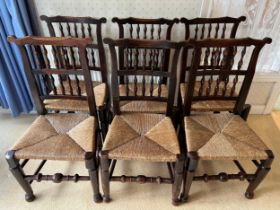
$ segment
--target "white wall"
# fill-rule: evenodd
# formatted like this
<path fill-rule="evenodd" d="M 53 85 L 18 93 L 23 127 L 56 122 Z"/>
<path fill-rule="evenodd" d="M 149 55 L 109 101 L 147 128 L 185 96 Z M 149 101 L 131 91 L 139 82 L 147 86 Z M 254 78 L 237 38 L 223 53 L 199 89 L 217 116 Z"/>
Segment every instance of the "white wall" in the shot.
<path fill-rule="evenodd" d="M 79 0 L 33 0 L 38 18 L 42 14 L 50 16 L 58 15 L 79 16 L 103 17 L 107 18 L 107 23 L 104 29 L 103 37 L 109 36 L 116 39 L 117 31 L 116 24 L 112 24 L 111 21 L 112 17 L 129 17 L 129 16 L 145 18 L 157 18 L 162 17 L 166 18 L 183 17 L 193 18 L 199 16 L 202 3 L 202 0 L 178 0 L 174 1 L 166 0 Z M 180 40 L 184 38 L 183 26 L 177 24 L 175 32 L 172 37 L 176 40 Z M 45 24 L 40 24 L 40 29 L 44 35 L 48 35 L 48 31 Z"/>

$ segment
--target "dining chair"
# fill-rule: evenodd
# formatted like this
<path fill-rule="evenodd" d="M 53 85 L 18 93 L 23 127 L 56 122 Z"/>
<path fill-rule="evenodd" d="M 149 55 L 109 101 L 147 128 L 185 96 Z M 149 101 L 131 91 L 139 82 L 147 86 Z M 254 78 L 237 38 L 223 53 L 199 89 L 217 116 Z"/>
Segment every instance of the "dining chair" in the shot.
<path fill-rule="evenodd" d="M 102 197 L 99 190 L 98 166 L 96 155 L 98 141 L 97 116 L 95 100 L 88 63 L 86 57 L 86 49 L 87 45 L 92 43 L 92 39 L 88 38 L 86 39 L 76 38 L 34 37 L 30 36 L 18 39 L 14 36 L 11 36 L 7 39 L 18 46 L 24 62 L 24 69 L 25 73 L 38 115 L 39 115 L 22 136 L 5 155 L 11 172 L 25 192 L 25 201 L 32 202 L 35 198 L 31 185 L 34 180 L 39 181 L 52 181 L 55 183 L 59 183 L 63 181 L 90 181 L 93 189 L 94 197 L 94 202 L 102 202 Z M 58 173 L 51 175 L 39 173 L 48 160 L 57 161 L 83 161 L 88 171 L 89 176 L 82 176 L 78 174 L 72 175 L 65 175 Z M 48 113 L 47 106 L 44 102 L 45 99 L 72 101 L 83 104 L 87 104 L 88 108 L 88 113 Z M 33 174 L 27 176 L 22 170 L 29 160 L 42 160 L 40 164 Z M 78 57 L 70 57 L 71 69 L 68 68 L 57 61 L 59 53 L 64 64 L 73 49 L 78 52 Z M 86 95 L 81 93 L 81 89 L 79 85 L 82 80 L 85 83 Z M 69 86 L 70 92 L 65 92 L 65 85 Z M 75 68 L 74 62 L 78 62 L 80 66 Z M 64 81 L 61 79 L 64 75 L 68 79 Z M 32 53 L 30 54 L 26 49 L 30 49 Z M 33 63 L 34 56 L 37 62 Z M 49 94 L 51 90 L 54 94 Z M 61 89 L 58 89 L 57 83 Z"/>
<path fill-rule="evenodd" d="M 250 88 L 255 71 L 259 53 L 265 44 L 269 44 L 272 40 L 269 37 L 262 40 L 247 38 L 241 39 L 216 39 L 194 40 L 189 41 L 194 50 L 194 56 L 188 80 L 188 89 L 185 95 L 184 114 L 184 129 L 187 148 L 187 162 L 185 170 L 185 177 L 184 190 L 181 195 L 181 200 L 187 200 L 192 182 L 195 181 L 207 181 L 218 180 L 224 182 L 230 180 L 247 180 L 249 183 L 245 193 L 246 198 L 251 199 L 254 195 L 254 191 L 265 177 L 269 171 L 274 157 L 272 152 L 261 139 L 249 126 L 241 116 L 244 104 Z M 222 172 L 214 175 L 195 175 L 198 164 L 203 160 L 214 161 L 232 161 L 236 165 L 239 172 L 235 174 Z M 220 113 L 200 114 L 192 112 L 192 106 L 197 102 L 207 100 L 222 100 L 231 101 L 234 105 L 234 109 L 232 113 Z M 247 173 L 239 161 L 250 160 L 257 168 L 255 173 Z M 211 55 L 212 69 L 207 69 L 201 68 L 200 63 Z M 240 56 L 236 56 L 238 51 L 241 51 Z M 219 55 L 222 51 L 222 57 L 220 61 Z M 215 66 L 220 62 L 221 68 Z M 210 51 L 210 53 L 202 53 L 206 51 Z M 245 63 L 245 57 L 249 59 Z M 220 80 L 221 76 L 224 80 Z"/>
<path fill-rule="evenodd" d="M 191 39 L 200 40 L 210 38 L 217 38 L 221 39 L 230 38 L 235 38 L 237 30 L 239 27 L 240 23 L 246 20 L 246 16 L 242 16 L 238 18 L 229 17 L 207 18 L 197 18 L 191 19 L 181 18 L 180 22 L 185 25 L 185 40 Z M 193 47 L 189 46 L 184 48 L 182 54 L 180 76 L 180 92 L 181 97 L 179 103 L 184 103 L 184 96 L 187 89 L 188 83 L 184 83 L 186 82 L 187 75 L 190 70 L 191 63 L 193 55 Z M 212 111 L 216 112 L 223 111 L 233 111 L 234 104 L 228 101 L 217 101 L 212 100 L 208 101 L 200 101 L 192 105 L 192 109 L 199 112 Z M 211 60 L 201 60 L 201 68 L 211 68 Z M 243 115 L 248 116 L 251 106 L 247 103 L 244 107 Z M 219 53 L 219 60 L 222 54 Z M 209 50 L 204 52 L 205 53 L 209 53 Z M 196 88 L 195 91 L 199 91 Z"/>
<path fill-rule="evenodd" d="M 73 37 L 82 38 L 89 37 L 93 39 L 93 42 L 88 45 L 86 49 L 87 51 L 87 55 L 86 57 L 88 62 L 89 68 L 95 75 L 91 75 L 94 77 L 93 85 L 95 94 L 95 98 L 97 109 L 100 129 L 103 131 L 103 136 L 105 136 L 107 129 L 107 120 L 109 101 L 107 86 L 107 69 L 105 52 L 103 44 L 102 31 L 102 24 L 106 23 L 106 18 L 79 17 L 67 16 L 53 16 L 49 17 L 45 15 L 41 15 L 40 17 L 42 21 L 45 21 L 51 37 L 65 37 L 69 36 Z M 69 111 L 78 110 L 87 112 L 88 110 L 87 105 L 83 105 L 74 101 L 71 103 L 61 100 L 47 100 L 49 109 L 58 110 L 65 110 Z M 85 83 L 82 81 L 80 81 L 80 86 L 82 94 L 86 93 L 85 88 Z M 65 86 L 64 88 L 66 92 L 70 92 L 70 86 Z M 70 57 L 67 57 L 66 62 L 70 68 L 71 66 L 69 63 Z M 79 66 L 79 64 L 75 64 L 73 65 Z M 73 53 L 75 57 L 75 52 L 73 52 Z"/>
<path fill-rule="evenodd" d="M 174 24 L 178 23 L 179 19 L 176 18 L 172 19 L 158 18 L 160 19 L 146 19 L 130 17 L 128 18 L 121 18 L 113 17 L 112 22 L 117 24 L 119 33 L 119 39 L 129 38 L 132 39 L 159 40 L 171 40 L 172 30 Z M 132 69 L 136 67 L 148 69 L 148 68 L 159 69 L 160 68 L 159 63 L 160 55 L 158 50 L 154 49 L 146 49 L 145 52 L 146 66 L 142 66 L 137 60 L 133 60 L 133 52 L 129 49 L 126 55 L 125 54 L 124 49 L 120 47 L 118 50 L 119 60 L 118 58 L 118 63 L 120 70 L 127 68 Z M 127 100 L 121 103 L 121 110 L 129 112 L 139 112 L 160 113 L 162 114 L 166 112 L 166 105 L 164 102 L 150 101 L 131 101 Z M 167 71 L 169 68 L 170 53 L 170 49 L 165 49 L 164 56 L 164 62 L 161 64 L 164 71 Z M 120 76 L 120 86 L 125 92 L 124 85 L 124 76 Z M 166 78 L 162 78 L 162 87 L 166 89 Z M 150 87 L 146 87 L 147 90 Z M 130 87 L 128 88 L 133 91 Z"/>
<path fill-rule="evenodd" d="M 168 41 L 159 41 L 128 39 L 124 39 L 114 40 L 107 38 L 103 40 L 109 46 L 112 64 L 111 84 L 113 99 L 113 109 L 114 117 L 108 131 L 100 156 L 102 186 L 104 194 L 103 200 L 106 202 L 110 201 L 110 188 L 109 186 L 111 181 L 147 183 L 160 183 L 172 184 L 172 198 L 173 204 L 179 204 L 179 195 L 183 173 L 184 156 L 180 150 L 175 128 L 172 121 L 176 81 L 176 68 L 179 54 L 182 44 Z M 135 176 L 113 176 L 114 169 L 117 160 L 135 160 L 167 163 L 170 176 L 169 178 L 157 177 L 147 177 L 143 175 Z M 166 110 L 165 114 L 130 112 L 122 111 L 121 102 L 126 100 L 137 101 L 154 101 L 165 102 L 166 106 Z M 148 55 L 144 52 L 149 49 L 155 49 L 159 51 L 160 57 L 160 63 L 164 62 L 163 58 L 165 50 L 170 50 L 173 54 L 169 71 L 164 71 L 162 64 L 160 69 L 154 69 L 153 66 L 145 69 Z M 132 58 L 139 61 L 144 68 L 129 69 L 129 65 L 126 63 L 125 70 L 118 68 L 117 48 L 122 48 L 126 58 L 131 50 L 133 51 Z M 167 78 L 168 85 L 163 86 L 162 79 Z M 121 84 L 120 77 L 124 77 L 124 84 Z M 134 78 L 131 82 L 129 77 Z M 120 89 L 120 85 L 125 86 Z M 141 79 L 141 83 L 137 82 Z"/>

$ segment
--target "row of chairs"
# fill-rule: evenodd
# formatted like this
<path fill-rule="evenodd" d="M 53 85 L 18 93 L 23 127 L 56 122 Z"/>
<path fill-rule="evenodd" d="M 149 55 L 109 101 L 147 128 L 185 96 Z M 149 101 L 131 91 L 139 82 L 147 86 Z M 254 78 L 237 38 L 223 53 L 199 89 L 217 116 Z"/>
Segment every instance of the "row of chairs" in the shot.
<path fill-rule="evenodd" d="M 108 97 L 106 87 L 103 83 L 107 83 L 107 74 L 108 74 L 102 36 L 102 24 L 106 22 L 105 18 L 98 19 L 86 17 L 70 17 L 60 16 L 48 17 L 42 14 L 41 20 L 45 21 L 49 30 L 50 36 L 54 37 L 61 36 L 61 37 L 68 36 L 79 37 L 83 38 L 87 37 L 96 38 L 96 45 L 88 46 L 89 62 L 91 71 L 101 71 L 101 80 L 93 84 L 96 90 L 97 107 L 99 111 L 100 120 L 103 125 L 107 125 L 106 109 L 105 109 Z M 178 18 L 170 19 L 166 19 L 162 18 L 158 19 L 120 18 L 114 17 L 111 22 L 118 24 L 119 34 L 119 39 L 127 38 L 136 39 L 163 40 L 171 40 L 173 25 L 179 22 Z M 229 17 L 213 18 L 201 18 L 189 19 L 183 18 L 179 21 L 185 25 L 185 40 L 192 38 L 196 39 L 211 38 L 235 38 L 238 26 L 241 22 L 247 19 L 243 16 L 236 18 Z M 184 95 L 185 90 L 184 83 L 186 80 L 186 72 L 189 71 L 191 59 L 191 49 L 185 48 L 182 54 L 180 74 L 181 91 Z M 225 110 L 225 105 L 230 112 L 234 109 L 233 104 L 224 102 L 222 105 L 218 102 L 214 103 L 201 103 L 193 107 L 203 111 L 216 111 Z M 46 101 L 48 108 L 58 110 L 63 108 L 68 110 L 79 109 L 85 111 L 87 107 L 73 102 L 69 103 Z M 118 63 L 121 69 L 123 69 L 126 61 L 129 68 L 134 68 L 134 63 L 131 50 L 125 57 L 125 53 L 123 49 L 119 49 L 118 53 L 120 57 Z M 164 70 L 168 69 L 169 63 L 169 50 L 166 49 L 163 67 Z M 165 105 L 163 104 L 152 110 L 152 112 L 163 113 Z M 153 59 L 157 60 L 159 55 L 155 55 L 150 50 L 148 58 L 150 63 Z M 135 102 L 131 105 L 122 106 L 122 110 L 128 109 L 136 105 Z M 143 111 L 148 111 L 153 107 L 152 104 L 147 104 Z M 137 107 L 144 107 L 141 103 Z"/>
<path fill-rule="evenodd" d="M 268 38 L 258 40 L 249 38 L 237 39 L 225 39 L 226 27 L 222 27 L 222 36 L 217 39 L 210 39 L 212 27 L 219 31 L 219 24 L 234 24 L 229 37 L 234 38 L 238 25 L 245 17 L 235 18 L 194 19 L 192 23 L 196 25 L 194 32 L 186 27 L 186 38 L 192 33 L 198 34 L 198 25 L 202 23 L 200 38 L 196 34 L 193 39 L 180 42 L 174 42 L 167 40 L 153 40 L 147 37 L 147 28 L 151 29 L 151 35 L 155 29 L 155 24 L 167 24 L 165 19 L 148 20 L 131 18 L 123 19 L 114 18 L 113 22 L 117 22 L 120 30 L 120 39 L 105 38 L 104 43 L 108 45 L 111 57 L 110 72 L 107 68 L 101 33 L 101 24 L 105 19 L 82 18 L 57 16 L 53 17 L 40 17 L 47 22 L 51 36 L 56 36 L 53 22 L 57 23 L 62 36 L 73 36 L 71 37 L 27 37 L 23 38 L 9 37 L 9 41 L 17 44 L 22 54 L 25 66 L 25 71 L 39 116 L 33 123 L 20 140 L 7 152 L 6 157 L 11 171 L 26 193 L 26 200 L 31 202 L 35 199 L 31 186 L 32 181 L 52 180 L 57 183 L 64 181 L 91 181 L 96 202 L 110 201 L 110 181 L 149 183 L 163 183 L 172 184 L 172 200 L 175 205 L 187 200 L 192 181 L 226 180 L 233 179 L 247 180 L 249 184 L 245 194 L 246 198 L 252 198 L 255 189 L 269 171 L 273 158 L 273 154 L 262 141 L 249 127 L 245 121 L 251 107 L 245 103 L 255 71 L 259 53 L 264 45 L 272 41 Z M 123 176 L 112 176 L 117 160 L 140 160 L 166 163 L 170 177 Z M 55 174 L 45 175 L 39 172 L 47 160 L 85 161 L 89 176 Z M 241 171 L 237 174 L 222 173 L 215 175 L 193 176 L 199 159 L 204 160 L 232 160 Z M 33 175 L 24 175 L 23 168 L 30 159 L 41 159 L 41 163 Z M 247 173 L 238 160 L 249 159 L 258 167 L 254 174 Z M 102 82 L 92 82 L 91 71 L 101 71 Z M 97 37 L 98 43 L 93 43 L 90 24 L 96 24 Z M 100 195 L 98 172 L 100 163 L 101 178 L 104 197 Z M 124 36 L 124 28 L 122 24 L 129 24 L 130 36 L 127 40 Z M 177 70 L 181 50 L 182 54 L 180 74 Z M 140 24 L 144 25 L 143 29 L 144 37 L 140 39 Z M 81 38 L 77 30 L 77 22 L 81 23 Z M 161 27 L 158 27 L 158 37 L 152 39 L 160 39 Z M 114 113 L 112 121 L 108 117 L 110 112 Z M 167 39 L 170 39 L 171 27 L 169 27 Z M 96 63 L 96 53 L 99 53 L 99 63 Z M 33 56 L 37 62 L 33 64 Z M 178 84 L 180 92 L 176 92 Z M 181 19 L 187 24 L 188 20 Z M 112 97 L 107 97 L 109 92 Z M 108 98 L 112 99 L 110 104 Z M 136 37 L 131 36 L 136 33 Z"/>

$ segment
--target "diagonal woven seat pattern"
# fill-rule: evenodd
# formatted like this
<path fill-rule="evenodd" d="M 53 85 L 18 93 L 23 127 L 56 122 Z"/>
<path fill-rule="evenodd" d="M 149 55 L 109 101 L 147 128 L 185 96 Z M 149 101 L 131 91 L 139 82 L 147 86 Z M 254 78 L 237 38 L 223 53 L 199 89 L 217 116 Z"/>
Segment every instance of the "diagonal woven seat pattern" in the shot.
<path fill-rule="evenodd" d="M 150 101 L 146 101 L 140 100 L 142 101 L 120 101 L 120 110 L 123 112 L 134 112 L 153 113 L 162 114 L 166 112 L 166 102 Z M 120 96 L 126 96 L 127 94 L 127 89 L 128 87 L 128 96 L 134 96 L 134 88 L 135 88 L 133 83 L 130 83 L 126 88 L 126 85 L 119 85 L 119 90 Z M 166 97 L 167 99 L 168 94 L 168 90 L 166 85 L 162 84 L 161 87 L 161 97 Z M 143 85 L 139 82 L 137 85 L 137 92 L 136 92 L 138 96 L 142 96 Z M 145 96 L 149 96 L 150 94 L 151 89 L 150 84 L 146 84 L 145 87 Z M 152 89 L 153 96 L 158 96 L 158 85 L 154 85 Z"/>
<path fill-rule="evenodd" d="M 209 160 L 234 160 L 251 158 L 250 159 L 267 159 L 267 153 L 265 152 L 268 148 L 257 135 L 240 116 L 228 113 L 223 114 L 215 114 L 195 115 L 184 118 L 187 146 L 188 152 L 197 152 L 200 159 Z"/>
<path fill-rule="evenodd" d="M 43 101 L 47 109 L 57 110 L 76 111 L 88 112 L 89 110 L 87 101 L 76 100 L 66 99 L 47 99 Z M 104 106 L 106 98 L 106 84 L 101 82 L 93 81 L 94 92 L 96 104 L 96 107 L 100 109 L 100 108 Z M 74 95 L 78 95 L 77 82 L 71 79 L 71 83 L 72 91 Z M 81 93 L 81 95 L 86 96 L 85 82 L 83 81 L 79 81 L 79 85 Z M 65 93 L 67 95 L 71 95 L 71 89 L 68 82 L 64 82 L 63 84 Z M 59 85 L 55 88 L 57 88 L 57 94 L 62 94 L 62 89 L 61 85 Z M 53 95 L 53 92 L 49 93 Z"/>
<path fill-rule="evenodd" d="M 206 100 L 204 101 L 193 101 L 192 106 L 192 110 L 195 111 L 233 111 L 235 105 L 235 101 L 229 100 Z M 184 104 L 185 94 L 187 90 L 187 83 L 181 83 L 180 86 L 180 92 L 182 100 L 182 101 Z M 198 96 L 199 89 L 200 85 L 200 82 L 196 82 L 195 85 L 194 92 L 194 96 Z M 211 90 L 209 94 L 209 95 L 213 95 L 214 93 L 215 83 L 212 83 L 211 86 Z M 218 95 L 222 95 L 223 83 L 220 83 L 220 87 L 219 89 L 220 91 L 216 94 Z M 204 86 L 203 88 L 202 95 L 206 95 L 206 90 L 207 86 Z M 229 88 L 226 92 L 226 95 L 230 95 L 230 90 Z"/>
<path fill-rule="evenodd" d="M 142 160 L 159 162 L 176 161 L 176 155 L 180 153 L 179 145 L 175 129 L 170 118 L 160 114 L 136 113 L 124 113 L 121 115 L 116 115 L 113 120 L 109 128 L 102 150 L 108 151 L 108 156 L 112 159 L 135 160 Z"/>
<path fill-rule="evenodd" d="M 39 116 L 32 124 L 25 133 L 15 144 L 12 148 L 15 152 L 15 157 L 19 159 L 33 159 L 56 160 L 69 160 L 73 161 L 78 160 L 84 160 L 85 153 L 95 151 L 95 140 L 96 122 L 95 118 L 86 114 L 50 114 Z"/>

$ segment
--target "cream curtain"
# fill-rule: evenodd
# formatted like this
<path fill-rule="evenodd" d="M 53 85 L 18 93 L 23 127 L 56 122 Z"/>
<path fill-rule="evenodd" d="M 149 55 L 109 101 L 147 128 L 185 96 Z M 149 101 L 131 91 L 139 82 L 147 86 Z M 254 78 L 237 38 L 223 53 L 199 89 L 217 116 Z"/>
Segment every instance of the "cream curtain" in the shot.
<path fill-rule="evenodd" d="M 246 22 L 240 26 L 238 30 L 237 37 L 249 37 L 258 38 L 271 37 L 273 40 L 272 44 L 265 46 L 261 53 L 257 67 L 257 71 L 262 72 L 276 72 L 280 74 L 280 0 L 212 0 L 203 0 L 203 2 L 200 15 L 203 17 L 211 17 L 228 16 L 237 17 L 243 15 L 245 15 L 247 18 Z"/>

